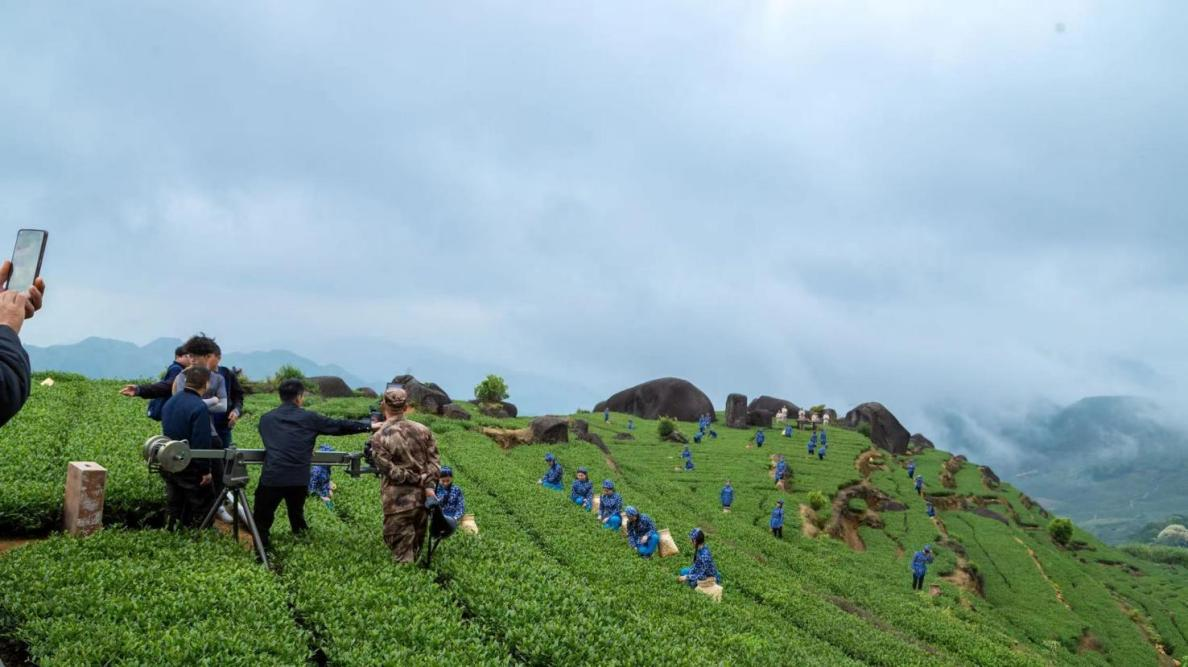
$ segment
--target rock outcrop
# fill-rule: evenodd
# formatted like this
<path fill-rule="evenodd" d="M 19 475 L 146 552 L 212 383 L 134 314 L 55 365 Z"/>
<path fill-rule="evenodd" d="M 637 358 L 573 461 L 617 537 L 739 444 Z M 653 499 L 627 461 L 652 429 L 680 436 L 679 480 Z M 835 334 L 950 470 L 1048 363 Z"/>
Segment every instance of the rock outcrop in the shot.
<path fill-rule="evenodd" d="M 452 402 L 447 393 L 436 384 L 420 382 L 413 375 L 400 375 L 393 378 L 392 383 L 401 384 L 408 394 L 409 403 L 423 412 L 441 415 L 445 406 Z"/>
<path fill-rule="evenodd" d="M 858 405 L 846 414 L 845 425 L 851 428 L 856 428 L 863 423 L 869 424 L 871 429 L 870 439 L 875 445 L 894 454 L 903 454 L 907 452 L 910 434 L 887 408 L 878 402 L 869 402 Z"/>
<path fill-rule="evenodd" d="M 695 421 L 703 414 L 715 414 L 712 403 L 705 393 L 686 380 L 668 377 L 650 381 L 619 392 L 595 406 L 594 412 L 599 413 L 608 407 L 611 411 L 634 415 L 646 419 L 656 419 L 662 416 L 672 417 L 681 421 Z"/>
<path fill-rule="evenodd" d="M 530 426 L 533 436 L 533 441 L 539 443 L 567 443 L 569 428 L 568 418 L 556 416 L 541 416 L 533 419 Z"/>
<path fill-rule="evenodd" d="M 347 398 L 355 396 L 354 392 L 344 380 L 339 377 L 333 376 L 314 376 L 306 379 L 307 382 L 313 384 L 321 396 L 327 398 Z"/>
<path fill-rule="evenodd" d="M 444 406 L 442 412 L 442 416 L 453 419 L 466 420 L 470 420 L 471 416 L 467 411 L 457 404 L 451 403 Z"/>
<path fill-rule="evenodd" d="M 727 426 L 733 428 L 745 428 L 748 426 L 747 415 L 747 399 L 745 395 L 733 393 L 726 398 L 726 408 L 725 417 Z"/>
<path fill-rule="evenodd" d="M 372 399 L 378 399 L 378 394 L 373 388 L 369 387 L 361 387 L 356 389 L 356 392 L 361 396 Z"/>
<path fill-rule="evenodd" d="M 774 413 L 768 410 L 760 409 L 751 410 L 749 409 L 747 413 L 747 425 L 753 427 L 772 428 L 772 422 Z"/>
<path fill-rule="evenodd" d="M 787 408 L 787 413 L 793 419 L 795 419 L 800 409 L 794 402 L 765 395 L 762 395 L 751 401 L 747 407 L 748 411 L 765 410 L 774 415 L 782 408 Z"/>
<path fill-rule="evenodd" d="M 909 449 L 916 451 L 921 451 L 927 449 L 934 449 L 934 445 L 930 439 L 919 433 L 912 435 L 909 439 Z"/>

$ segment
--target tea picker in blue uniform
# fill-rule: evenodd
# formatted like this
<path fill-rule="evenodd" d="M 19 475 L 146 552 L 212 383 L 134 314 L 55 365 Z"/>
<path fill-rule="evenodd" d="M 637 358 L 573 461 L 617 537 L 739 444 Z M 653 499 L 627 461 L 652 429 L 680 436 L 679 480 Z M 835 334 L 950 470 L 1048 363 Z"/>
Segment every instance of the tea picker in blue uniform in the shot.
<path fill-rule="evenodd" d="M 769 524 L 773 535 L 777 538 L 782 539 L 784 522 L 784 502 L 782 499 L 777 501 L 776 507 L 772 511 Z"/>
<path fill-rule="evenodd" d="M 690 567 L 682 568 L 678 577 L 678 581 L 686 584 L 692 588 L 697 586 L 699 581 L 712 579 L 717 583 L 721 584 L 721 576 L 717 570 L 711 554 L 705 543 L 706 539 L 703 531 L 699 528 L 695 528 L 688 534 L 695 550 L 693 563 Z"/>
<path fill-rule="evenodd" d="M 914 554 L 911 565 L 913 576 L 913 582 L 912 586 L 913 590 L 922 590 L 924 581 L 927 571 L 927 566 L 934 561 L 932 550 L 930 545 L 925 545 L 922 551 L 919 551 Z"/>
<path fill-rule="evenodd" d="M 694 468 L 691 452 L 686 444 L 682 453 L 682 456 L 685 460 L 685 465 L 684 467 L 685 471 L 692 471 Z"/>
<path fill-rule="evenodd" d="M 308 486 L 308 491 L 310 495 L 317 495 L 329 509 L 334 510 L 332 499 L 334 487 L 331 481 L 330 470 L 329 466 L 316 465 L 311 467 L 311 474 Z M 331 445 L 323 444 L 318 446 L 318 451 L 323 452 L 333 452 Z"/>
<path fill-rule="evenodd" d="M 703 431 L 698 431 L 700 432 L 695 433 L 693 437 L 695 445 L 696 444 L 700 444 L 702 440 L 703 436 Z"/>
<path fill-rule="evenodd" d="M 755 442 L 757 447 L 762 447 L 765 441 L 765 435 L 762 429 L 758 429 L 754 437 Z"/>
<path fill-rule="evenodd" d="M 571 493 L 570 498 L 575 504 L 583 507 L 588 511 L 592 508 L 593 492 L 593 486 L 588 477 L 588 470 L 584 467 L 580 467 L 577 471 L 576 477 L 571 486 Z"/>
<path fill-rule="evenodd" d="M 436 487 L 435 494 L 443 515 L 456 524 L 462 517 L 465 511 L 465 504 L 463 490 L 453 483 L 452 467 L 442 465 L 439 475 L 439 481 Z"/>
<path fill-rule="evenodd" d="M 603 490 L 600 498 L 599 517 L 604 528 L 618 530 L 621 526 L 622 497 L 614 490 L 614 485 L 612 481 L 608 479 L 602 483 Z"/>
<path fill-rule="evenodd" d="M 907 467 L 907 474 L 910 479 L 914 478 L 916 469 L 916 463 L 914 459 L 909 460 Z"/>
<path fill-rule="evenodd" d="M 817 447 L 817 452 L 819 460 L 823 460 L 825 458 L 827 451 L 827 445 L 824 441 Z"/>
<path fill-rule="evenodd" d="M 915 489 L 920 496 L 923 496 L 924 479 L 922 475 L 917 475 L 914 482 Z"/>
<path fill-rule="evenodd" d="M 786 424 L 783 430 L 783 437 L 791 438 L 793 434 L 792 424 Z"/>
<path fill-rule="evenodd" d="M 603 413 L 604 421 L 605 422 L 609 423 L 610 417 L 610 411 L 608 406 L 606 409 L 605 407 Z"/>
<path fill-rule="evenodd" d="M 814 432 L 810 437 L 807 446 L 807 451 L 810 456 L 814 454 L 817 444 L 817 433 Z"/>
<path fill-rule="evenodd" d="M 550 465 L 544 477 L 538 482 L 546 488 L 559 491 L 563 490 L 562 482 L 563 474 L 562 466 L 558 463 L 552 453 L 547 453 L 545 459 Z"/>
<path fill-rule="evenodd" d="M 657 550 L 660 540 L 654 522 L 648 515 L 640 513 L 634 506 L 626 508 L 627 522 L 627 537 L 629 545 L 643 558 L 650 558 Z"/>
<path fill-rule="evenodd" d="M 783 455 L 779 454 L 775 466 L 774 479 L 777 485 L 788 476 L 788 467 Z"/>
<path fill-rule="evenodd" d="M 928 502 L 926 506 L 927 515 L 931 518 L 934 518 L 936 515 L 935 509 L 932 503 Z"/>
<path fill-rule="evenodd" d="M 633 419 L 629 418 L 627 422 L 627 430 L 629 431 L 633 431 L 634 429 L 634 423 Z"/>
<path fill-rule="evenodd" d="M 720 493 L 720 497 L 724 512 L 729 512 L 734 498 L 734 491 L 730 481 L 728 479 Z"/>

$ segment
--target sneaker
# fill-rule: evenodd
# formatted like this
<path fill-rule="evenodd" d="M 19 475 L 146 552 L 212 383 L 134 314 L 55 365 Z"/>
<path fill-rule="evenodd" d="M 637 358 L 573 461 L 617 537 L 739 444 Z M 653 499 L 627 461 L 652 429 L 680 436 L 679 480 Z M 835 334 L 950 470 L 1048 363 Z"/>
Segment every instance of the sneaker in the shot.
<path fill-rule="evenodd" d="M 218 519 L 223 522 L 229 524 L 233 523 L 233 519 L 231 515 L 225 507 L 220 506 L 218 509 L 216 514 Z"/>

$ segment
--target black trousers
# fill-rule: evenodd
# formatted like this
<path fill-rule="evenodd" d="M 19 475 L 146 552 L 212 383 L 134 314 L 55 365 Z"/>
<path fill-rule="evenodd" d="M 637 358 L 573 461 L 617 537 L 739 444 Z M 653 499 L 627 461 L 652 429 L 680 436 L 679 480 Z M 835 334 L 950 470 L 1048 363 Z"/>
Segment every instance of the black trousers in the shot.
<path fill-rule="evenodd" d="M 912 586 L 913 590 L 923 590 L 923 583 L 925 578 L 925 574 L 918 574 L 913 573 L 913 582 Z"/>
<path fill-rule="evenodd" d="M 188 528 L 197 527 L 205 516 L 215 498 L 212 484 L 201 485 L 202 474 L 190 467 L 178 473 L 160 472 L 165 484 L 168 519 L 171 528 L 184 527 Z"/>
<path fill-rule="evenodd" d="M 253 516 L 265 548 L 270 548 L 270 531 L 275 517 L 275 513 L 282 500 L 285 502 L 291 529 L 294 534 L 299 534 L 308 528 L 304 516 L 304 504 L 309 491 L 307 485 L 289 486 L 273 486 L 259 485 L 255 491 Z"/>
<path fill-rule="evenodd" d="M 773 535 L 778 538 L 782 539 L 783 533 L 783 526 L 771 528 Z"/>

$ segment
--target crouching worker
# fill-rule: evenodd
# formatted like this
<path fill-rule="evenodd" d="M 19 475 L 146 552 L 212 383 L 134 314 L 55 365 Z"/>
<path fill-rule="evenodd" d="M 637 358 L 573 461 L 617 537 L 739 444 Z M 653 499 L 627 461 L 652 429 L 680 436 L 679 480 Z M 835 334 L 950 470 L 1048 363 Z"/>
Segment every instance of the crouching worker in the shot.
<path fill-rule="evenodd" d="M 202 398 L 208 388 L 211 372 L 205 368 L 196 366 L 184 372 L 184 390 L 166 400 L 161 412 L 163 434 L 171 439 L 188 441 L 191 449 L 213 449 L 213 439 L 208 406 Z M 211 474 L 212 462 L 207 460 L 192 460 L 186 468 L 177 473 L 171 473 L 161 470 L 160 474 L 165 482 L 167 506 L 170 527 L 197 527 L 215 499 Z"/>
<path fill-rule="evenodd" d="M 315 495 L 321 499 L 329 509 L 333 509 L 333 505 L 332 498 L 335 486 L 331 480 L 331 472 L 329 466 L 321 465 L 312 466 L 308 489 L 310 495 Z M 318 446 L 318 452 L 334 452 L 333 448 L 328 445 L 324 444 Z"/>
<path fill-rule="evenodd" d="M 932 563 L 934 559 L 931 546 L 926 544 L 923 550 L 915 553 L 911 564 L 913 576 L 913 582 L 912 586 L 913 590 L 923 590 L 923 584 L 926 574 L 928 564 Z"/>
<path fill-rule="evenodd" d="M 643 558 L 650 558 L 657 550 L 660 540 L 654 522 L 648 515 L 640 513 L 634 506 L 626 508 L 627 522 L 627 537 L 629 545 Z"/>
<path fill-rule="evenodd" d="M 546 453 L 545 460 L 550 465 L 545 475 L 537 482 L 546 488 L 559 491 L 563 490 L 562 482 L 563 476 L 563 468 L 556 460 L 552 453 Z"/>
<path fill-rule="evenodd" d="M 678 581 L 695 588 L 701 580 L 713 580 L 717 583 L 721 584 L 721 578 L 717 570 L 710 552 L 705 543 L 706 539 L 703 531 L 699 528 L 694 528 L 689 535 L 695 552 L 693 563 L 690 567 L 682 568 L 678 577 Z"/>
<path fill-rule="evenodd" d="M 570 497 L 571 501 L 589 511 L 592 507 L 593 495 L 593 486 L 588 477 L 588 470 L 584 467 L 580 467 L 577 471 L 576 477 L 571 486 L 571 493 Z"/>
<path fill-rule="evenodd" d="M 600 499 L 599 518 L 604 528 L 616 530 L 620 530 L 621 524 L 622 499 L 620 495 L 614 491 L 614 485 L 612 481 L 608 479 L 602 483 L 603 490 Z"/>
<path fill-rule="evenodd" d="M 734 491 L 730 481 L 726 480 L 725 484 L 720 493 L 720 498 L 723 509 L 723 512 L 728 513 L 730 511 L 734 496 Z"/>
<path fill-rule="evenodd" d="M 440 467 L 439 479 L 435 493 L 438 503 L 443 515 L 455 524 L 460 521 L 465 511 L 464 494 L 460 487 L 453 484 L 452 468 L 445 466 Z"/>
<path fill-rule="evenodd" d="M 404 419 L 407 395 L 403 388 L 391 387 L 385 391 L 381 402 L 384 418 L 371 440 L 374 464 L 381 477 L 381 499 L 384 516 L 383 537 L 392 554 L 393 561 L 399 563 L 414 563 L 424 542 L 428 516 L 426 501 L 431 497 L 436 498 L 436 486 L 441 471 L 435 438 L 427 426 Z"/>

